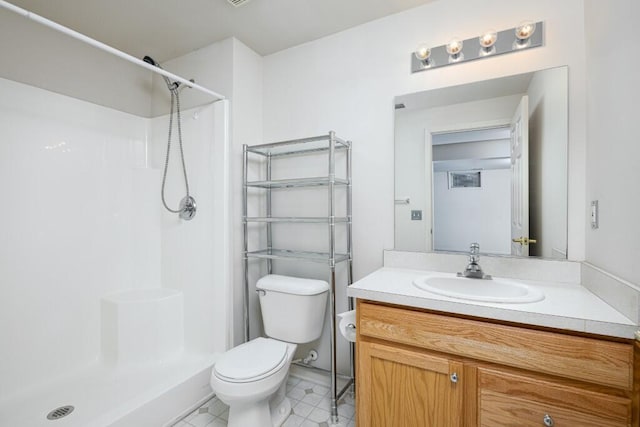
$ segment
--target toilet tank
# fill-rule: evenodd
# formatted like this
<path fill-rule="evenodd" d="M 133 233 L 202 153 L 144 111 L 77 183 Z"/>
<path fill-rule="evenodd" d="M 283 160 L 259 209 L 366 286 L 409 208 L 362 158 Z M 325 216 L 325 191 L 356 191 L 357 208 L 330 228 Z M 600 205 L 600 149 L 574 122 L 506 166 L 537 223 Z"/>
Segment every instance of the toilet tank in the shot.
<path fill-rule="evenodd" d="M 310 342 L 319 338 L 322 332 L 329 287 L 328 283 L 324 281 L 292 277 L 272 274 L 265 276 L 258 280 L 256 287 L 259 292 L 259 298 L 265 334 L 269 337 L 283 341 L 297 344 Z"/>

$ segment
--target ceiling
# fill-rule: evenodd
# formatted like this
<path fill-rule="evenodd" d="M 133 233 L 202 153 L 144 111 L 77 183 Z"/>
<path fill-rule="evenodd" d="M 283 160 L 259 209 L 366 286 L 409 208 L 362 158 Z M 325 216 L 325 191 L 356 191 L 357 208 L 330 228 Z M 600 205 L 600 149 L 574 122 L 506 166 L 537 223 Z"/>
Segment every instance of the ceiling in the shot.
<path fill-rule="evenodd" d="M 392 14 L 436 0 L 251 0 L 239 7 L 234 7 L 225 0 L 8 0 L 14 4 L 140 58 L 148 54 L 161 61 L 177 57 L 215 42 L 234 36 L 260 54 L 266 55 L 313 40 Z"/>

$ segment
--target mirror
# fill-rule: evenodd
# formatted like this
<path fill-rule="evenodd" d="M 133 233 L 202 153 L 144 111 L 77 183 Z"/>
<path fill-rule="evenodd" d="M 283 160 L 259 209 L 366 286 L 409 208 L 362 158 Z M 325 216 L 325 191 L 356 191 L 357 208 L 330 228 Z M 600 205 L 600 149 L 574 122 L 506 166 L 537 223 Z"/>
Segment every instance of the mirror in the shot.
<path fill-rule="evenodd" d="M 470 243 L 478 241 L 482 254 L 533 256 L 561 259 L 567 259 L 567 154 L 568 132 L 568 71 L 566 66 L 404 95 L 395 97 L 395 250 L 468 252 Z"/>

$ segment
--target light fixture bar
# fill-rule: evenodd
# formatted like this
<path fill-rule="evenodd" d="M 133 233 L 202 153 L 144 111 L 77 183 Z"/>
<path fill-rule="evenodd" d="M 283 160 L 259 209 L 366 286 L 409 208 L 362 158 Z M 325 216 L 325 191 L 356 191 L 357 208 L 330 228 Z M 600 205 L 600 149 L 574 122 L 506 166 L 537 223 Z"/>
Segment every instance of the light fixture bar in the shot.
<path fill-rule="evenodd" d="M 544 21 L 535 22 L 535 29 L 529 38 L 523 40 L 516 37 L 516 29 L 521 28 L 522 25 L 498 32 L 496 41 L 489 49 L 483 48 L 480 43 L 479 39 L 482 35 L 468 39 L 462 40 L 462 50 L 453 58 L 447 51 L 447 46 L 449 43 L 429 49 L 428 59 L 424 60 L 418 59 L 415 52 L 411 52 L 411 72 L 414 73 L 455 64 L 463 63 L 479 59 L 489 58 L 494 56 L 528 49 L 536 47 L 542 46 L 544 41 Z M 422 50 L 426 49 L 421 44 Z"/>

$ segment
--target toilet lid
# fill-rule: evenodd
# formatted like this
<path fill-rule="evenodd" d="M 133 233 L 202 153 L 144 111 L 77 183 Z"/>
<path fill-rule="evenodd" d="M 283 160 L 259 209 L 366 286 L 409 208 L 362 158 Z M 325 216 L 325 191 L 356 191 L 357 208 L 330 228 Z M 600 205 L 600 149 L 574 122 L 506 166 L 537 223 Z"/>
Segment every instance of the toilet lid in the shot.
<path fill-rule="evenodd" d="M 276 371 L 285 363 L 287 355 L 287 343 L 261 337 L 240 345 L 224 353 L 214 366 L 214 371 L 217 377 L 230 382 L 245 382 L 254 381 L 268 376 L 274 371 Z"/>

